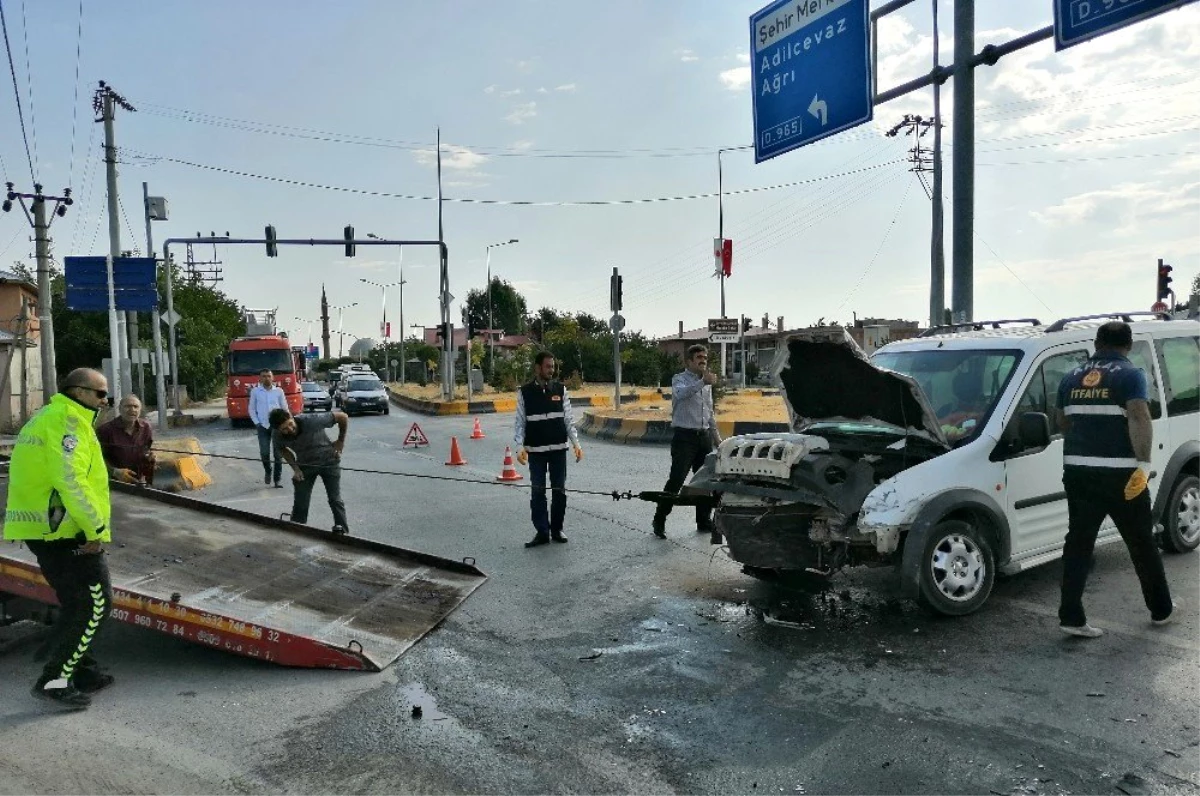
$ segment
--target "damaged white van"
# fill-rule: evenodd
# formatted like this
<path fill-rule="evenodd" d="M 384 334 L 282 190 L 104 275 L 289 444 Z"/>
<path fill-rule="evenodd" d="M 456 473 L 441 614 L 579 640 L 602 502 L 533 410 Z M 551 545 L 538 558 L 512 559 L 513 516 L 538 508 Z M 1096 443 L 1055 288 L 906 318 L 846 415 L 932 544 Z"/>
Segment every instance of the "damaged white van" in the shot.
<path fill-rule="evenodd" d="M 960 615 L 976 611 L 989 597 L 997 573 L 1012 574 L 1059 558 L 1067 527 L 1067 506 L 1062 485 L 1062 435 L 1055 426 L 1057 387 L 1062 377 L 1090 355 L 1097 324 L 1115 317 L 1130 322 L 1135 342 L 1130 359 L 1147 373 L 1154 433 L 1151 485 L 1163 549 L 1183 554 L 1200 546 L 1200 323 L 1193 320 L 1134 320 L 1131 313 L 1060 320 L 1055 323 L 997 321 L 937 330 L 919 338 L 888 344 L 868 360 L 843 328 L 816 330 L 791 337 L 773 369 L 789 409 L 791 433 L 743 435 L 724 440 L 684 491 L 712 495 L 718 532 L 725 536 L 730 556 L 754 575 L 807 572 L 825 576 L 847 565 L 898 565 L 905 593 L 936 613 Z M 1098 545 L 1120 539 L 1111 521 L 1101 529 Z"/>

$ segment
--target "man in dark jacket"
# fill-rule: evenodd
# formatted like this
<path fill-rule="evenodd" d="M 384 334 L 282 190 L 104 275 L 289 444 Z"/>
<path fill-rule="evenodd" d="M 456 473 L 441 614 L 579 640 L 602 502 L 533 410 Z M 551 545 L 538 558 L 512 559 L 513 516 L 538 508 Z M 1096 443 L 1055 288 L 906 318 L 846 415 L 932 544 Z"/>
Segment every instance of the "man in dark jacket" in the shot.
<path fill-rule="evenodd" d="M 574 426 L 570 400 L 564 385 L 552 380 L 556 363 L 552 354 L 543 350 L 535 356 L 533 381 L 522 387 L 518 394 L 514 438 L 520 464 L 529 464 L 532 488 L 531 501 L 531 516 L 535 531 L 534 539 L 525 544 L 527 548 L 543 545 L 551 541 L 565 543 L 569 540 L 563 533 L 566 503 L 565 485 L 566 477 L 566 450 L 572 446 L 577 464 L 584 458 L 577 430 Z M 552 493 L 550 510 L 548 515 L 545 491 L 548 472 Z"/>

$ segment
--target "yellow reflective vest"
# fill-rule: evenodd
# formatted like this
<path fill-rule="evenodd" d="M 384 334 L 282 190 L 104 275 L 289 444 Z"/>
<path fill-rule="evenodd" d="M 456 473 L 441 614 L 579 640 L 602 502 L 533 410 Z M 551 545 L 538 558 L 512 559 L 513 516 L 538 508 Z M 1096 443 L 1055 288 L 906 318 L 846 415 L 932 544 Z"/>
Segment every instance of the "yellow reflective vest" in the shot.
<path fill-rule="evenodd" d="M 108 474 L 94 426 L 96 412 L 62 394 L 56 394 L 20 431 L 12 453 L 3 538 L 10 540 L 54 540 L 75 538 L 81 534 L 89 541 L 111 542 L 109 526 L 111 515 Z"/>

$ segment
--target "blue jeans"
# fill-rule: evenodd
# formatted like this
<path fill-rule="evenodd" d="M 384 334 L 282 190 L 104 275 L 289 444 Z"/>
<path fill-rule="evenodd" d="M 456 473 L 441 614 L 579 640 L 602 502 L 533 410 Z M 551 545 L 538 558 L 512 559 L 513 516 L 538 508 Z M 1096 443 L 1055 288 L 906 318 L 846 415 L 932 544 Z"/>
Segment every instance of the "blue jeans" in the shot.
<path fill-rule="evenodd" d="M 272 452 L 272 429 L 256 426 L 258 438 L 260 456 L 264 469 L 264 476 L 273 476 L 273 481 L 278 484 L 281 480 L 282 470 L 282 459 L 276 454 L 274 461 L 273 473 L 271 464 Z"/>
<path fill-rule="evenodd" d="M 566 450 L 541 453 L 529 453 L 530 480 L 532 485 L 530 506 L 532 522 L 539 537 L 562 534 L 563 529 L 566 504 L 565 484 L 566 476 Z M 552 492 L 549 515 L 547 515 L 546 484 L 548 471 Z"/>

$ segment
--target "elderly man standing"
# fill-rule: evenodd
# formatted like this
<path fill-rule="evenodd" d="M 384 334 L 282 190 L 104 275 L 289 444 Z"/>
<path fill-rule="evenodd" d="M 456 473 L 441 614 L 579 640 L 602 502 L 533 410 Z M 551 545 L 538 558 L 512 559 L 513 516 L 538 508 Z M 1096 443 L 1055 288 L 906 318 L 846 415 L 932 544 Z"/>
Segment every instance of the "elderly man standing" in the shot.
<path fill-rule="evenodd" d="M 152 485 L 156 457 L 152 447 L 154 440 L 151 424 L 141 417 L 142 403 L 136 395 L 131 394 L 124 397 L 120 403 L 118 416 L 100 426 L 96 431 L 111 478 L 127 483 L 141 483 Z"/>
<path fill-rule="evenodd" d="M 76 369 L 66 376 L 58 393 L 21 429 L 13 450 L 3 532 L 4 539 L 24 542 L 35 556 L 45 580 L 54 591 L 61 608 L 53 634 L 51 655 L 33 689 L 33 695 L 70 709 L 83 709 L 90 705 L 89 694 L 110 685 L 114 678 L 100 671 L 89 652 L 112 606 L 112 592 L 103 544 L 111 542 L 109 482 L 99 442 L 92 425 L 108 394 L 105 375 L 90 369 Z"/>

